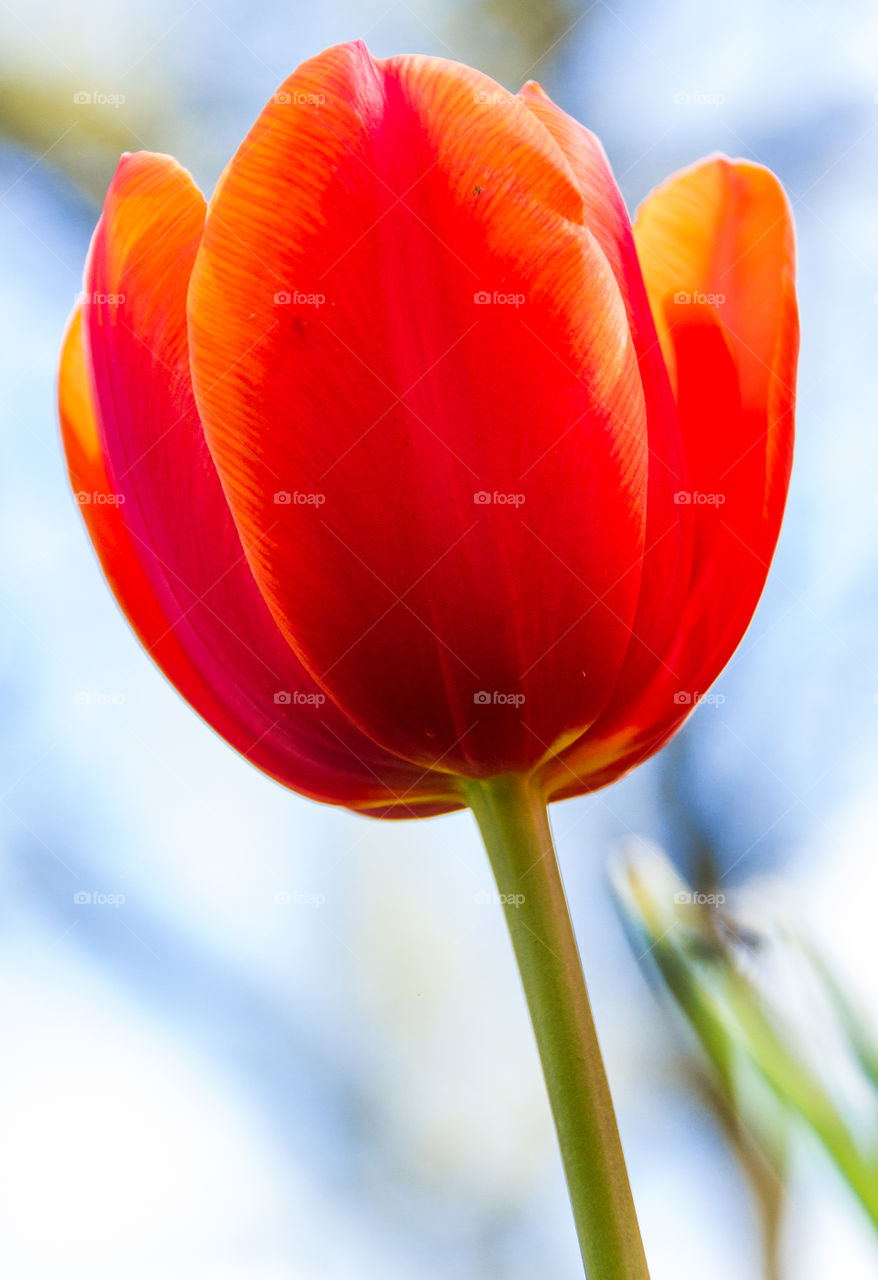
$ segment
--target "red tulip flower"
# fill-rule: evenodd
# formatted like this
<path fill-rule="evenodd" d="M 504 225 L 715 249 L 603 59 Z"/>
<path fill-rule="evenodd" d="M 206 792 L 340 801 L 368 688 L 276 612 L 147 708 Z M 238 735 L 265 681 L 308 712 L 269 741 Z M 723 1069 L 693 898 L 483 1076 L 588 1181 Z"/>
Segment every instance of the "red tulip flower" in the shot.
<path fill-rule="evenodd" d="M 209 206 L 175 159 L 145 152 L 121 158 L 91 246 L 81 303 L 64 342 L 60 394 L 65 450 L 89 533 L 116 597 L 150 655 L 197 712 L 236 749 L 276 780 L 311 797 L 383 817 L 425 816 L 462 807 L 488 779 L 517 777 L 550 800 L 603 787 L 662 746 L 729 660 L 756 607 L 779 532 L 791 462 L 797 333 L 791 215 L 780 185 L 762 166 L 715 156 L 671 178 L 644 201 L 633 228 L 599 142 L 531 83 L 513 95 L 476 70 L 425 56 L 375 59 L 359 44 L 336 47 L 300 66 L 268 104 L 224 173 Z"/>
<path fill-rule="evenodd" d="M 374 61 L 362 45 L 337 47 L 304 64 L 274 96 L 227 169 L 209 208 L 185 171 L 168 157 L 146 153 L 122 157 L 92 244 L 81 307 L 66 340 L 61 379 L 62 418 L 70 468 L 92 539 L 117 598 L 152 657 L 197 711 L 255 765 L 303 794 L 384 816 L 417 816 L 460 806 L 458 779 L 536 771 L 551 798 L 607 784 L 663 744 L 728 661 L 756 606 L 778 534 L 790 467 L 796 327 L 791 220 L 781 187 L 763 167 L 716 157 L 676 176 L 646 199 L 633 230 L 599 143 L 531 84 L 514 96 L 472 69 L 421 56 Z"/>

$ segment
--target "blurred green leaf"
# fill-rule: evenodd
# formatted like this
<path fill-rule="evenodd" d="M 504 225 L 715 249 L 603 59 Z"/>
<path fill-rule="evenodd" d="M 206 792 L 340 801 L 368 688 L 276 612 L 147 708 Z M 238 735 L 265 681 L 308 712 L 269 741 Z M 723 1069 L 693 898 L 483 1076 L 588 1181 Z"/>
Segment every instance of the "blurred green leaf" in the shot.
<path fill-rule="evenodd" d="M 778 1110 L 774 1115 L 751 1105 L 748 1080 L 755 1074 L 767 1085 L 784 1111 L 807 1125 L 814 1132 L 878 1229 L 878 1154 L 855 1137 L 826 1084 L 809 1061 L 808 1047 L 779 1010 L 769 1003 L 747 974 L 740 934 L 721 894 L 693 893 L 659 850 L 643 847 L 615 868 L 612 877 L 616 899 L 640 959 L 657 973 L 687 1019 L 711 1065 L 724 1104 L 739 1118 L 771 1165 L 781 1169 L 786 1141 Z M 811 957 L 860 1062 L 868 1065 L 872 1085 L 878 1053 L 864 1026 L 837 985 L 829 982 L 826 969 Z"/>

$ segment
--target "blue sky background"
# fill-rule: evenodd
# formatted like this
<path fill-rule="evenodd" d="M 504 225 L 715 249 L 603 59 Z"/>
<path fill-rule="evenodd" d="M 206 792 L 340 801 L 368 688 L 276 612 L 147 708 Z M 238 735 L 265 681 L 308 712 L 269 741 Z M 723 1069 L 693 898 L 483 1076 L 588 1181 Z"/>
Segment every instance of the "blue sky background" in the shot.
<path fill-rule="evenodd" d="M 470 819 L 461 815 L 421 824 L 380 825 L 298 799 L 256 773 L 207 730 L 154 670 L 128 631 L 95 566 L 60 461 L 53 397 L 58 342 L 77 289 L 96 208 L 57 161 L 106 127 L 137 147 L 174 152 L 208 191 L 265 100 L 299 60 L 336 41 L 363 35 L 376 55 L 415 50 L 468 60 L 517 84 L 532 75 L 603 139 L 631 210 L 659 179 L 713 149 L 754 158 L 775 168 L 789 190 L 798 224 L 803 331 L 798 450 L 788 515 L 770 584 L 749 634 L 718 687 L 726 702 L 699 707 L 677 744 L 634 776 L 596 796 L 555 807 L 554 826 L 621 1122 L 654 1280 L 759 1276 L 748 1193 L 678 1070 L 679 1044 L 630 957 L 605 889 L 606 859 L 632 834 L 651 836 L 685 863 L 694 829 L 710 838 L 727 876 L 763 908 L 801 913 L 869 1009 L 878 1016 L 875 921 L 878 736 L 878 430 L 878 70 L 878 16 L 867 0 L 832 3 L 602 3 L 571 9 L 547 39 L 519 9 L 446 3 L 177 4 L 69 6 L 34 0 L 0 10 L 0 78 L 18 98 L 55 92 L 65 104 L 45 158 L 8 136 L 0 147 L 0 355 L 6 464 L 0 470 L 2 669 L 0 924 L 0 1261 L 13 1276 L 185 1280 L 464 1280 L 577 1275 L 577 1249 L 529 1027 L 498 907 L 476 901 L 490 877 Z M 875 1275 L 875 1243 L 817 1153 L 803 1147 L 788 1235 L 789 1274 L 801 1280 Z M 72 106 L 78 89 L 126 96 L 123 106 Z M 85 183 L 108 182 L 113 158 L 98 149 Z M 80 893 L 124 896 L 124 904 L 74 902 Z"/>

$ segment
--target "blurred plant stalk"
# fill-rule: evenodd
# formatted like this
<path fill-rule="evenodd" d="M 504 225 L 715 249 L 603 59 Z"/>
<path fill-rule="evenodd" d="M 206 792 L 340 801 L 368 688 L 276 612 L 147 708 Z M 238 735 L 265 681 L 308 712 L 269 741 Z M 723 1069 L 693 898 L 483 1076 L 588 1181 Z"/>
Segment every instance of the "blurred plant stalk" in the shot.
<path fill-rule="evenodd" d="M 746 1173 L 759 1207 L 763 1230 L 764 1272 L 767 1280 L 777 1280 L 781 1273 L 779 1253 L 789 1142 L 796 1124 L 807 1126 L 818 1139 L 878 1231 L 878 1042 L 816 949 L 797 934 L 783 932 L 759 937 L 742 929 L 724 904 L 724 894 L 693 892 L 662 853 L 653 846 L 640 845 L 617 863 L 611 876 L 616 901 L 635 953 L 647 976 L 663 985 L 689 1023 L 703 1054 L 697 1073 L 713 1110 Z M 804 1037 L 782 1011 L 775 997 L 761 988 L 753 965 L 753 955 L 768 944 L 780 947 L 797 968 L 801 982 L 815 984 L 828 1017 L 818 1045 L 834 1036 L 876 1098 L 871 1115 L 853 1124 L 836 1083 L 824 1079 L 814 1060 L 814 1037 Z"/>

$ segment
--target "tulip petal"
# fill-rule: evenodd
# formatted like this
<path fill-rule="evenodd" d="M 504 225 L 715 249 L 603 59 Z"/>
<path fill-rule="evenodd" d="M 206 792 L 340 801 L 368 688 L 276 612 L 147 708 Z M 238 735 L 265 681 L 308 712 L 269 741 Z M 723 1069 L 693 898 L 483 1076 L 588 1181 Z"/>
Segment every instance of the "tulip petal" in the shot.
<path fill-rule="evenodd" d="M 596 234 L 584 219 L 583 193 L 552 135 L 524 102 L 473 70 L 417 56 L 374 62 L 362 46 L 342 46 L 301 66 L 270 103 L 229 167 L 211 206 L 189 294 L 193 379 L 205 432 L 255 576 L 281 630 L 313 676 L 369 735 L 401 755 L 476 775 L 520 766 L 577 737 L 598 716 L 621 670 L 640 591 L 648 444 L 643 390 L 622 291 Z"/>
<path fill-rule="evenodd" d="M 762 590 L 780 530 L 792 462 L 798 322 L 795 294 L 795 253 L 792 215 L 782 186 L 769 170 L 748 162 L 713 158 L 669 180 L 643 203 L 634 229 L 649 296 L 665 344 L 670 341 L 680 424 L 689 468 L 690 498 L 696 518 L 696 552 L 688 613 L 683 626 L 690 640 L 685 661 L 703 691 L 729 659 L 749 621 Z"/>
<path fill-rule="evenodd" d="M 119 495 L 114 492 L 108 477 L 100 444 L 83 348 L 81 308 L 77 307 L 69 323 L 63 342 L 59 375 L 59 413 L 62 437 L 71 483 L 90 538 L 99 557 L 102 569 L 117 599 L 129 598 L 138 617 L 132 622 L 139 637 L 151 636 L 155 640 L 167 633 L 163 647 L 163 664 L 166 669 L 177 671 L 185 660 L 150 587 L 131 539 L 120 516 Z"/>
<path fill-rule="evenodd" d="M 791 467 L 798 326 L 794 286 L 794 240 L 791 214 L 783 190 L 772 174 L 756 165 L 716 157 L 672 178 L 645 200 L 635 223 L 636 243 L 652 308 L 674 386 L 690 481 L 680 500 L 690 505 L 695 521 L 692 577 L 676 640 L 638 697 L 613 697 L 593 729 L 552 768 L 550 786 L 558 797 L 611 781 L 662 745 L 728 662 L 747 626 L 761 594 L 780 529 Z"/>
<path fill-rule="evenodd" d="M 591 132 L 556 106 L 535 81 L 522 88 L 522 99 L 546 127 L 569 164 L 583 198 L 584 218 L 611 266 L 624 297 L 645 396 L 648 425 L 648 474 L 647 519 L 642 576 L 637 611 L 622 671 L 613 692 L 613 702 L 623 701 L 641 687 L 676 636 L 680 615 L 690 583 L 692 560 L 692 522 L 690 509 L 677 504 L 677 494 L 687 486 L 686 460 L 670 382 L 643 280 L 630 220 L 601 143 Z"/>
<path fill-rule="evenodd" d="M 459 804 L 449 783 L 389 756 L 357 731 L 309 678 L 277 630 L 252 576 L 201 431 L 189 380 L 185 304 L 189 275 L 203 226 L 204 203 L 188 175 L 170 158 L 143 153 L 123 158 L 110 189 L 89 257 L 82 319 L 76 315 L 65 340 L 60 391 L 63 434 L 74 487 L 93 496 L 82 507 L 88 530 L 117 599 L 151 656 L 188 701 L 231 745 L 274 778 L 318 799 L 414 817 L 424 805 L 449 809 Z"/>

